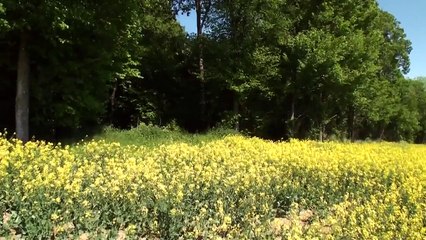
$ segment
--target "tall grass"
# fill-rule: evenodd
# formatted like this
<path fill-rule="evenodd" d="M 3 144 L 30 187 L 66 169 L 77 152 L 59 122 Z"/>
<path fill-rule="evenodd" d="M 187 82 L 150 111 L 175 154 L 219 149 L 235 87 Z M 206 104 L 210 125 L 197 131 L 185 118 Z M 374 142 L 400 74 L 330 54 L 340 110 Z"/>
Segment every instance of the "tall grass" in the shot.
<path fill-rule="evenodd" d="M 122 130 L 110 127 L 106 127 L 101 133 L 94 136 L 93 140 L 103 140 L 107 142 L 117 142 L 123 145 L 135 145 L 149 147 L 155 147 L 161 145 L 166 145 L 178 142 L 196 145 L 222 139 L 223 137 L 231 135 L 240 135 L 239 133 L 233 130 L 223 129 L 220 128 L 211 130 L 207 133 L 199 134 L 192 134 L 176 128 L 168 127 L 163 127 L 163 128 L 155 126 L 143 124 L 129 130 Z"/>

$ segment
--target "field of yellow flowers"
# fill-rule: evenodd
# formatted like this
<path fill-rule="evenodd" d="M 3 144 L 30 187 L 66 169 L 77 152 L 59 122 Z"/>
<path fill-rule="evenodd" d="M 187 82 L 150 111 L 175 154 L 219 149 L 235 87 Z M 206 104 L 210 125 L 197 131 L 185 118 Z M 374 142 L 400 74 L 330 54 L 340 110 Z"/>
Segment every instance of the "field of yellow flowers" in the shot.
<path fill-rule="evenodd" d="M 197 145 L 174 143 L 151 148 L 100 141 L 92 141 L 71 147 L 39 142 L 30 142 L 25 145 L 15 140 L 8 140 L 0 136 L 0 219 L 0 237 L 20 237 L 28 239 L 375 239 L 426 239 L 426 146 L 384 143 L 322 143 L 311 141 L 295 141 L 275 143 L 254 138 L 231 136 L 219 140 Z"/>

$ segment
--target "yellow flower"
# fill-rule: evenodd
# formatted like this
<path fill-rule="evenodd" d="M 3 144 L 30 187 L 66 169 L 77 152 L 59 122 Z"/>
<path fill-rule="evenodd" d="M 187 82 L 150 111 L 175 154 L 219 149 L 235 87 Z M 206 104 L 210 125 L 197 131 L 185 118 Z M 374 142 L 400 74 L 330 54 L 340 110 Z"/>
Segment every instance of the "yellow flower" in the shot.
<path fill-rule="evenodd" d="M 59 219 L 60 218 L 59 215 L 58 215 L 55 213 L 54 212 L 51 216 L 51 220 L 55 221 Z"/>
<path fill-rule="evenodd" d="M 424 218 L 426 214 L 426 201 L 424 192 L 426 188 L 426 147 L 419 145 L 384 143 L 345 143 L 304 141 L 294 140 L 276 143 L 255 138 L 229 137 L 197 146 L 175 143 L 150 149 L 136 146 L 122 146 L 101 141 L 94 141 L 71 147 L 56 147 L 51 143 L 34 142 L 24 145 L 20 142 L 10 142 L 0 135 L 0 187 L 11 201 L 20 201 L 25 204 L 6 202 L 6 206 L 14 204 L 23 207 L 19 211 L 35 215 L 46 211 L 46 204 L 39 201 L 40 197 L 55 203 L 64 202 L 65 207 L 50 216 L 52 221 L 58 221 L 77 211 L 88 222 L 104 221 L 93 216 L 105 216 L 96 212 L 102 203 L 111 206 L 112 215 L 125 209 L 135 209 L 122 213 L 129 215 L 129 219 L 143 218 L 154 233 L 162 231 L 163 221 L 156 217 L 166 209 L 175 220 L 182 219 L 184 239 L 192 239 L 204 236 L 214 239 L 230 234 L 222 238 L 244 239 L 249 234 L 258 236 L 269 232 L 268 223 L 273 222 L 287 223 L 282 236 L 291 239 L 329 239 L 343 237 L 353 239 L 363 238 L 368 239 L 421 239 L 426 233 Z M 126 230 L 130 235 L 139 223 L 125 222 Z M 303 216 L 305 212 L 313 212 L 308 220 Z M 111 216 L 117 223 L 121 216 Z"/>

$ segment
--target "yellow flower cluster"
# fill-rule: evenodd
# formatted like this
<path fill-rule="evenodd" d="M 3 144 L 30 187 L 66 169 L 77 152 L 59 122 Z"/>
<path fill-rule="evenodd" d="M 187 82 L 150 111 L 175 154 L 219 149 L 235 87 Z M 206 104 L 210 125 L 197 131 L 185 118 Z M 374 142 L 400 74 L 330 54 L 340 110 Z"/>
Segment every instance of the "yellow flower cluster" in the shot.
<path fill-rule="evenodd" d="M 418 145 L 383 143 L 326 143 L 293 140 L 289 142 L 275 143 L 258 139 L 235 136 L 200 145 L 192 145 L 177 143 L 150 148 L 139 146 L 121 146 L 117 143 L 94 141 L 71 147 L 64 147 L 42 142 L 30 142 L 24 145 L 16 140 L 10 141 L 0 136 L 0 215 L 9 216 L 0 223 L 0 236 L 10 236 L 18 232 L 29 238 L 71 237 L 78 238 L 81 233 L 94 238 L 107 238 L 125 234 L 127 238 L 168 239 L 395 239 L 426 239 L 426 147 Z"/>

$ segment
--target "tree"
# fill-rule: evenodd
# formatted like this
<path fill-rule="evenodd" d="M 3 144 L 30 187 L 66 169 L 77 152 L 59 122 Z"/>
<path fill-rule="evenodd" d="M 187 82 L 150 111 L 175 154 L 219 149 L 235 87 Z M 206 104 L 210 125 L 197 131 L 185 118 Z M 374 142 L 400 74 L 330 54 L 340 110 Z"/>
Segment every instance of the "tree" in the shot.
<path fill-rule="evenodd" d="M 84 62 L 91 62 L 96 64 L 97 73 L 102 73 L 104 80 L 107 74 L 112 77 L 116 73 L 129 73 L 126 69 L 130 61 L 128 44 L 135 39 L 135 35 L 130 31 L 138 29 L 138 21 L 137 17 L 138 1 L 129 0 L 118 3 L 113 1 L 91 2 L 78 3 L 74 1 L 41 0 L 37 1 L 20 1 L 4 0 L 3 5 L 5 9 L 4 19 L 10 26 L 4 34 L 8 40 L 19 45 L 18 52 L 16 108 L 16 128 L 17 138 L 27 142 L 29 138 L 29 130 L 30 112 L 29 108 L 30 90 L 30 79 L 33 85 L 38 84 L 34 80 L 38 78 L 36 69 L 48 66 L 40 61 L 55 63 L 60 70 L 54 69 L 54 74 L 47 73 L 50 77 L 46 81 L 57 81 L 59 77 L 64 81 L 64 75 L 79 74 L 75 78 L 88 78 L 89 76 L 80 76 L 79 70 L 70 68 L 77 66 L 67 66 L 59 65 L 58 60 L 65 60 L 75 52 L 76 48 L 88 50 L 79 61 Z M 87 106 L 93 107 L 95 102 L 91 101 Z M 53 48 L 59 52 L 48 51 Z M 53 53 L 46 57 L 46 52 Z M 90 75 L 94 72 L 86 71 Z"/>
<path fill-rule="evenodd" d="M 127 77 L 118 79 L 114 82 L 112 87 L 110 107 L 108 116 L 111 124 L 117 127 L 126 128 L 130 126 L 136 126 L 142 122 L 146 124 L 166 125 L 174 119 L 184 123 L 181 116 L 184 109 L 188 109 L 189 103 L 181 103 L 182 98 L 188 99 L 192 92 L 190 93 L 189 79 L 183 79 L 184 75 L 190 71 L 186 68 L 191 54 L 188 46 L 190 41 L 186 38 L 186 34 L 175 18 L 175 14 L 171 11 L 170 2 L 159 0 L 143 1 L 141 9 L 142 15 L 140 20 L 143 24 L 140 31 L 141 37 L 138 42 L 138 46 L 140 49 L 140 57 L 138 60 L 138 68 L 140 76 Z M 199 99 L 196 99 L 196 103 L 195 108 L 199 108 Z M 194 110 L 191 106 L 189 109 Z"/>
<path fill-rule="evenodd" d="M 198 44 L 198 77 L 200 81 L 200 87 L 201 85 L 200 94 L 200 108 L 201 120 L 207 125 L 206 112 L 206 85 L 205 70 L 204 55 L 205 29 L 209 28 L 210 15 L 214 8 L 215 2 L 214 0 L 174 0 L 174 8 L 177 13 L 181 12 L 183 14 L 191 14 L 194 10 L 196 14 L 196 26 L 197 30 L 196 35 L 196 40 Z"/>
<path fill-rule="evenodd" d="M 361 121 L 364 121 L 371 137 L 383 139 L 387 128 L 397 117 L 400 125 L 406 125 L 406 121 L 410 122 L 408 125 L 415 127 L 416 123 L 411 114 L 404 114 L 400 111 L 405 111 L 404 101 L 405 81 L 403 74 L 409 72 L 409 54 L 411 50 L 411 43 L 407 40 L 403 30 L 393 16 L 386 12 L 380 10 L 377 15 L 371 23 L 374 33 L 379 33 L 380 38 L 377 38 L 372 45 L 376 48 L 376 60 L 372 62 L 376 67 L 375 74 L 357 84 L 354 96 L 355 109 L 358 113 Z M 400 137 L 393 136 L 394 141 Z"/>
<path fill-rule="evenodd" d="M 16 109 L 18 138 L 28 140 L 28 96 L 31 102 L 29 123 L 40 132 L 53 131 L 53 135 L 72 129 L 83 132 L 83 127 L 98 125 L 101 120 L 125 128 L 144 122 L 165 125 L 174 121 L 187 130 L 198 131 L 220 124 L 255 135 L 274 139 L 297 138 L 311 138 L 322 140 L 333 138 L 424 141 L 426 125 L 424 89 L 419 81 L 407 81 L 403 75 L 409 71 L 409 55 L 411 45 L 395 17 L 381 10 L 375 0 L 243 0 L 156 0 L 90 1 L 52 0 L 20 1 L 4 0 L 0 6 L 0 78 L 0 106 L 10 112 L 11 90 L 15 91 L 9 80 L 18 76 Z M 176 20 L 176 14 L 196 14 L 197 34 L 187 36 Z M 28 95 L 29 83 L 31 79 L 31 90 Z"/>
<path fill-rule="evenodd" d="M 204 36 L 209 39 L 209 49 L 204 49 L 204 77 L 210 82 L 226 85 L 224 90 L 232 91 L 233 104 L 226 103 L 233 106 L 234 129 L 243 129 L 266 136 L 287 137 L 315 137 L 322 140 L 328 135 L 336 133 L 341 136 L 345 130 L 349 138 L 355 139 L 358 131 L 371 125 L 374 131 L 383 133 L 397 112 L 395 108 L 400 104 L 399 90 L 396 82 L 409 67 L 408 54 L 411 46 L 398 24 L 392 16 L 380 10 L 375 0 L 363 1 L 358 0 L 342 1 L 330 0 L 322 2 L 293 0 L 283 1 L 265 1 L 261 0 L 241 1 L 224 1 L 214 1 L 209 13 L 207 24 L 209 31 Z"/>
<path fill-rule="evenodd" d="M 288 20 L 283 16 L 278 15 L 278 8 L 282 2 L 276 1 L 250 0 L 252 1 L 218 1 L 215 6 L 211 19 L 209 37 L 218 45 L 220 45 L 219 50 L 214 56 L 207 60 L 208 78 L 222 79 L 220 81 L 226 83 L 227 87 L 232 93 L 232 112 L 229 117 L 233 123 L 236 130 L 240 129 L 241 119 L 248 119 L 251 117 L 246 116 L 249 98 L 249 96 L 257 92 L 259 99 L 271 97 L 272 92 L 269 88 L 274 79 L 278 78 L 279 53 L 276 48 L 277 44 L 275 37 L 274 30 L 283 34 L 282 25 Z M 257 105 L 249 105 L 254 112 Z"/>

